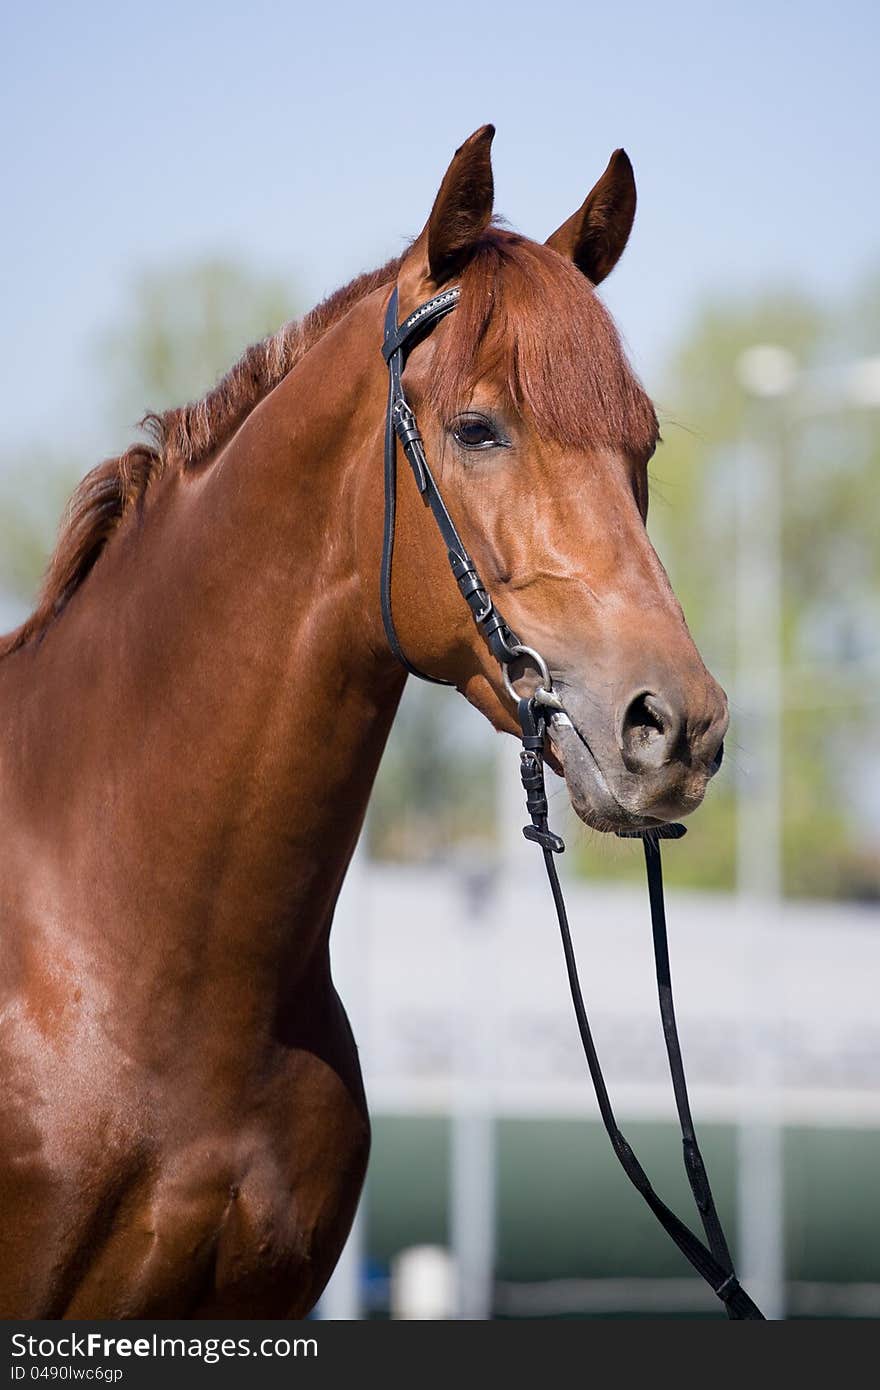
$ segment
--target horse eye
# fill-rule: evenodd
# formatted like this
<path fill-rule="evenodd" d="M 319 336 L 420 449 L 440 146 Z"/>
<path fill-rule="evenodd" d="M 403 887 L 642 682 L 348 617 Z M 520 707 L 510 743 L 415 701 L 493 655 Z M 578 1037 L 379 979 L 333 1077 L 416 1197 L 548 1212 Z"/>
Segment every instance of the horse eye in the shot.
<path fill-rule="evenodd" d="M 489 421 L 479 416 L 462 416 L 454 423 L 453 434 L 457 442 L 466 449 L 477 449 L 493 447 L 502 443 Z"/>

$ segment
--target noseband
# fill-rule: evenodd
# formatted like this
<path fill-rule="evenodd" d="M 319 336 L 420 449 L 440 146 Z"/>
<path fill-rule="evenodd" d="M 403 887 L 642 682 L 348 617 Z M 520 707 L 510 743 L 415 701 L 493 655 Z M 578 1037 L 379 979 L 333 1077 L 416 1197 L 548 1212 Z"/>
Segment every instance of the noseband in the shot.
<path fill-rule="evenodd" d="M 693 1125 L 674 1010 L 663 893 L 659 839 L 680 839 L 686 827 L 669 823 L 646 831 L 618 831 L 622 838 L 641 838 L 645 855 L 660 1010 L 683 1146 L 684 1165 L 706 1237 L 706 1244 L 661 1200 L 616 1122 L 586 1013 L 564 900 L 553 856 L 565 850 L 563 840 L 549 829 L 543 763 L 548 722 L 565 717 L 562 702 L 554 691 L 548 667 L 540 653 L 520 643 L 494 604 L 448 512 L 427 461 L 423 440 L 403 389 L 402 374 L 408 354 L 459 301 L 461 287 L 451 286 L 413 311 L 398 325 L 398 292 L 395 286 L 387 307 L 382 351 L 390 373 L 384 456 L 385 510 L 381 572 L 381 610 L 390 650 L 407 671 L 423 680 L 446 685 L 452 683 L 421 671 L 404 655 L 392 618 L 391 586 L 396 512 L 397 440 L 402 447 L 425 503 L 431 510 L 445 545 L 450 568 L 477 627 L 501 667 L 506 691 L 516 703 L 522 738 L 521 775 L 530 822 L 522 832 L 542 850 L 558 920 L 576 1020 L 603 1123 L 622 1168 L 673 1241 L 722 1302 L 731 1320 L 762 1319 L 763 1315 L 739 1283 L 717 1212 Z M 521 658 L 533 663 L 542 682 L 530 697 L 519 698 L 511 680 L 510 665 Z"/>

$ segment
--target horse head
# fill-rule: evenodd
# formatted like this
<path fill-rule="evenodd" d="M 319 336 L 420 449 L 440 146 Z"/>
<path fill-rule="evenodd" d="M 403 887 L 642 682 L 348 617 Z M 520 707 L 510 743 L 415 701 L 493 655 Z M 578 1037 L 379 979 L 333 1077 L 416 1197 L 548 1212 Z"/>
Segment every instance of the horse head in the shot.
<path fill-rule="evenodd" d="M 480 129 L 457 151 L 445 175 L 426 226 L 399 264 L 397 286 L 401 318 L 453 283 L 461 288 L 457 307 L 409 354 L 402 379 L 447 505 L 494 601 L 521 642 L 543 654 L 566 713 L 551 723 L 551 761 L 564 774 L 576 812 L 588 825 L 605 830 L 641 828 L 687 815 L 699 805 L 721 759 L 728 718 L 725 695 L 703 664 L 665 572 L 647 534 L 648 465 L 660 437 L 655 410 L 626 359 L 612 320 L 595 291 L 624 251 L 634 218 L 637 191 L 629 158 L 619 149 L 581 207 L 542 245 L 505 229 L 493 222 L 492 126 Z M 499 730 L 518 731 L 499 665 L 471 623 L 451 577 L 431 516 L 408 477 L 402 484 L 393 587 L 395 621 L 406 657 L 423 671 L 452 682 Z"/>

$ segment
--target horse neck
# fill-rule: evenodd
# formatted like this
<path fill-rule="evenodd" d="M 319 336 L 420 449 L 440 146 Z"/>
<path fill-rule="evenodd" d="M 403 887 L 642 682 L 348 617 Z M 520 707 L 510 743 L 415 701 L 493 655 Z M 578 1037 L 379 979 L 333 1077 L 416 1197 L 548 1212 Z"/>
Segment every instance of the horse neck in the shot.
<path fill-rule="evenodd" d="M 169 476 L 157 485 L 141 520 L 126 523 L 44 641 L 42 689 L 65 692 L 63 718 L 43 710 L 41 740 L 46 750 L 38 802 L 45 807 L 53 776 L 56 810 L 69 831 L 58 838 L 110 896 L 100 928 L 102 942 L 149 925 L 158 970 L 168 943 L 197 942 L 203 968 L 239 955 L 294 980 L 327 939 L 333 907 L 360 825 L 404 680 L 376 635 L 381 514 L 374 502 L 380 472 L 385 377 L 378 347 L 379 303 L 358 307 L 320 342 L 247 420 L 231 443 L 204 468 Z"/>

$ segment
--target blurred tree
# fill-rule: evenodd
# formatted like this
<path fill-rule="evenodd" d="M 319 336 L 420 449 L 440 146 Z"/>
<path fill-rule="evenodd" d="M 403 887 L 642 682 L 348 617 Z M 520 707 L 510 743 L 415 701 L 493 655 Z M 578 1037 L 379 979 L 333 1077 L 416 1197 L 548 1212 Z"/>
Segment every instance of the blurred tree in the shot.
<path fill-rule="evenodd" d="M 784 886 L 792 894 L 862 897 L 880 896 L 880 841 L 865 808 L 879 779 L 877 677 L 880 660 L 880 557 L 876 543 L 880 489 L 880 413 L 841 411 L 827 417 L 788 423 L 783 480 L 783 646 L 785 706 L 783 722 Z M 803 368 L 845 363 L 864 353 L 880 353 L 880 276 L 872 276 L 852 299 L 831 311 L 796 293 L 709 303 L 699 312 L 671 362 L 664 398 L 672 407 L 662 411 L 664 442 L 653 463 L 650 529 L 707 663 L 734 695 L 725 766 L 691 824 L 685 853 L 667 854 L 669 881 L 704 887 L 732 886 L 735 866 L 734 770 L 744 751 L 738 744 L 734 649 L 735 473 L 748 405 L 737 379 L 737 358 L 751 344 L 772 343 L 788 348 Z M 598 849 L 589 838 L 580 848 L 581 866 L 590 874 L 637 876 L 641 866 L 626 846 Z M 874 763 L 866 767 L 865 750 L 874 746 Z"/>
<path fill-rule="evenodd" d="M 56 455 L 34 450 L 25 464 L 17 457 L 4 462 L 0 500 L 0 588 L 12 599 L 28 606 L 33 600 L 36 588 L 54 543 L 59 519 L 69 496 L 83 472 Z"/>
<path fill-rule="evenodd" d="M 409 680 L 382 763 L 370 805 L 368 831 L 370 850 L 376 857 L 412 861 L 467 855 L 471 849 L 484 854 L 494 841 L 495 789 L 493 735 L 481 719 L 455 692 Z M 509 756 L 517 758 L 516 746 L 510 743 Z"/>
<path fill-rule="evenodd" d="M 276 329 L 297 313 L 295 298 L 281 279 L 254 271 L 233 261 L 214 258 L 143 272 L 134 278 L 122 318 L 99 342 L 95 360 L 110 397 L 109 409 L 121 431 L 120 449 L 130 442 L 136 423 L 150 409 L 162 409 L 201 396 L 250 344 Z M 12 461 L 5 471 L 0 503 L 0 586 L 12 595 L 31 600 L 50 552 L 65 501 L 80 478 L 97 460 L 72 462 L 36 452 L 25 462 Z"/>
<path fill-rule="evenodd" d="M 215 258 L 195 261 L 187 265 L 142 271 L 132 282 L 129 303 L 121 322 L 113 327 L 99 345 L 98 361 L 113 392 L 112 407 L 124 427 L 129 428 L 149 409 L 157 411 L 201 397 L 236 360 L 247 345 L 266 336 L 301 311 L 287 284 L 279 277 L 257 273 L 232 260 Z"/>

